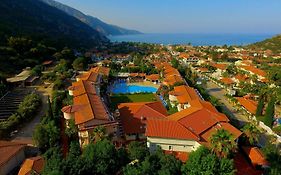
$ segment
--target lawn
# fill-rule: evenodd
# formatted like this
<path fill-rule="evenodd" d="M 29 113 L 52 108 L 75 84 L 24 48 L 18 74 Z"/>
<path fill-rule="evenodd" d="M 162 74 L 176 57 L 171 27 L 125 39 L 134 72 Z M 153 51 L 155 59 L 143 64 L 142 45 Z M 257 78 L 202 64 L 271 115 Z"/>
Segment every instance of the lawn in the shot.
<path fill-rule="evenodd" d="M 155 94 L 151 93 L 146 93 L 144 94 L 126 94 L 112 95 L 111 98 L 111 107 L 113 108 L 117 108 L 117 105 L 120 103 L 137 102 L 149 102 L 156 101 L 156 99 Z"/>

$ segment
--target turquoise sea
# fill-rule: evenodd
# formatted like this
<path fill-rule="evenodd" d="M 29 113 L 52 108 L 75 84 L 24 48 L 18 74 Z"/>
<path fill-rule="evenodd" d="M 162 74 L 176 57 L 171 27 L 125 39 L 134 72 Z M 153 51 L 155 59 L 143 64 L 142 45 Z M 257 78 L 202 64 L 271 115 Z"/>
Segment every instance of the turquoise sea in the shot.
<path fill-rule="evenodd" d="M 111 36 L 107 37 L 113 42 L 120 42 L 124 41 L 129 42 L 137 42 L 154 43 L 167 45 L 170 44 L 186 44 L 190 43 L 195 46 L 204 45 L 225 45 L 223 44 L 230 45 L 245 45 L 253 43 L 264 40 L 265 39 L 270 38 L 276 34 L 138 34 L 136 35 L 129 35 Z"/>

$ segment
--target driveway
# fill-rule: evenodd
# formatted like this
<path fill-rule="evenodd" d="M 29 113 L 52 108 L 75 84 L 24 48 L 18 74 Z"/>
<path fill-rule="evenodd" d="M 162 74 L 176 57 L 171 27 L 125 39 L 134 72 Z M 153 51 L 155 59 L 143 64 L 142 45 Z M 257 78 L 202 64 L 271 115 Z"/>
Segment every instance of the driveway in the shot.
<path fill-rule="evenodd" d="M 225 95 L 227 92 L 225 90 L 214 83 L 210 81 L 207 81 L 205 88 L 209 94 L 217 98 L 224 106 L 225 110 L 232 114 L 233 118 L 242 122 L 249 122 L 248 118 L 244 115 L 241 113 L 236 111 L 233 105 L 228 101 L 227 97 L 225 97 Z"/>
<path fill-rule="evenodd" d="M 224 96 L 225 93 L 226 95 L 226 91 L 222 88 L 217 85 L 211 81 L 207 81 L 205 88 L 209 94 L 215 97 L 224 105 L 224 109 L 230 113 L 231 115 L 232 113 L 233 118 L 240 121 L 241 125 L 243 123 L 248 123 L 253 121 L 248 120 L 247 116 L 246 116 L 240 112 L 236 111 L 233 105 L 228 101 L 227 97 Z M 268 134 L 263 132 L 260 136 L 259 141 L 259 146 L 263 147 L 263 145 L 264 147 L 268 138 Z"/>
<path fill-rule="evenodd" d="M 29 122 L 25 123 L 25 125 L 21 128 L 18 131 L 12 138 L 12 140 L 18 140 L 23 141 L 28 143 L 32 143 L 32 138 L 33 132 L 36 126 L 36 125 L 40 123 L 41 117 L 45 115 L 48 109 L 48 96 L 50 96 L 51 98 L 52 92 L 52 85 L 48 86 L 50 87 L 45 88 L 42 86 L 37 86 L 27 87 L 29 88 L 33 88 L 40 96 L 42 100 L 42 104 L 36 116 Z"/>

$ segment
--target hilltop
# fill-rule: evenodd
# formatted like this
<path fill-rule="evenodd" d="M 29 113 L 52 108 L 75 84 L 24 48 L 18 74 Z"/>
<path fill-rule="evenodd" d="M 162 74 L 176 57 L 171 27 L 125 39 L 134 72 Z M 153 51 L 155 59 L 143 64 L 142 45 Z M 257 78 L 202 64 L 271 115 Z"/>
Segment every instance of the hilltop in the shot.
<path fill-rule="evenodd" d="M 119 35 L 136 34 L 140 34 L 141 32 L 134 30 L 127 29 L 114 25 L 108 24 L 95 17 L 87 15 L 73 8 L 53 0 L 40 0 L 46 3 L 63 11 L 69 15 L 74 17 L 85 23 L 94 29 L 105 35 Z"/>
<path fill-rule="evenodd" d="M 5 37 L 1 37 L 0 42 L 1 44 L 5 43 L 7 38 L 11 36 L 22 36 L 31 38 L 34 40 L 38 40 L 44 43 L 53 44 L 51 45 L 65 47 L 63 46 L 76 47 L 90 47 L 101 43 L 109 40 L 107 38 L 98 32 L 79 20 L 73 17 L 68 15 L 62 11 L 48 5 L 38 0 L 2 0 L 0 4 L 0 35 Z"/>
<path fill-rule="evenodd" d="M 269 39 L 249 45 L 250 48 L 256 48 L 260 49 L 265 50 L 269 49 L 270 50 L 274 53 L 280 53 L 281 51 L 281 35 L 276 35 L 278 36 L 275 36 Z"/>

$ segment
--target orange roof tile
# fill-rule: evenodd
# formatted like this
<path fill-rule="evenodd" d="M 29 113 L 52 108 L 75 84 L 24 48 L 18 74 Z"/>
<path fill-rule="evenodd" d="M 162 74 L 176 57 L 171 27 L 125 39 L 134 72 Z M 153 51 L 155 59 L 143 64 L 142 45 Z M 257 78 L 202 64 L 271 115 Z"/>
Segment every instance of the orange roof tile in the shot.
<path fill-rule="evenodd" d="M 269 164 L 266 160 L 266 159 L 260 150 L 256 147 L 247 147 L 243 146 L 242 148 L 245 153 L 247 154 L 250 159 L 252 164 L 254 165 L 252 166 L 259 166 L 257 165 L 264 166 L 268 166 Z"/>
<path fill-rule="evenodd" d="M 189 58 L 189 54 L 182 52 L 181 54 L 180 52 L 179 58 L 185 59 Z"/>
<path fill-rule="evenodd" d="M 266 77 L 266 72 L 260 69 L 253 66 L 248 66 L 240 65 L 242 66 L 238 66 L 241 68 L 248 71 L 253 73 L 254 74 L 264 77 Z"/>
<path fill-rule="evenodd" d="M 90 71 L 91 72 L 100 74 L 105 76 L 109 76 L 110 70 L 110 68 L 104 67 L 93 67 L 95 68 L 91 68 Z"/>
<path fill-rule="evenodd" d="M 165 155 L 166 154 L 170 154 L 175 156 L 175 157 L 183 162 L 186 162 L 187 161 L 189 157 L 189 153 L 185 152 L 175 151 L 170 151 L 164 150 Z"/>
<path fill-rule="evenodd" d="M 240 81 L 246 81 L 246 80 L 248 77 L 246 75 L 238 74 L 235 76 L 234 77 L 234 78 Z"/>
<path fill-rule="evenodd" d="M 146 78 L 147 79 L 152 81 L 159 80 L 160 77 L 159 74 L 150 74 L 152 75 L 147 75 Z"/>
<path fill-rule="evenodd" d="M 77 82 L 74 82 L 69 90 L 73 90 L 73 96 L 77 96 L 82 95 L 87 93 L 90 94 L 96 94 L 96 90 L 94 85 L 93 82 L 89 81 L 81 80 Z"/>
<path fill-rule="evenodd" d="M 126 134 L 145 133 L 145 124 L 146 120 L 153 118 L 165 118 L 167 115 L 167 111 L 166 109 L 161 102 L 140 102 L 136 103 L 122 103 L 118 105 L 118 107 L 120 114 L 121 123 Z"/>
<path fill-rule="evenodd" d="M 247 98 L 241 97 L 236 97 L 236 98 L 241 105 L 248 111 L 252 114 L 255 114 L 256 112 L 257 106 L 257 102 Z"/>
<path fill-rule="evenodd" d="M 225 78 L 220 79 L 221 82 L 227 85 L 232 84 L 235 82 L 230 78 L 223 77 Z"/>
<path fill-rule="evenodd" d="M 201 72 L 209 72 L 209 69 L 208 68 L 200 67 L 198 70 Z"/>
<path fill-rule="evenodd" d="M 195 140 L 199 140 L 199 137 L 189 130 L 180 124 L 176 121 L 171 120 L 167 120 L 163 119 L 164 120 L 148 120 L 147 123 L 146 136 L 151 137 L 169 138 L 176 139 L 182 139 Z"/>
<path fill-rule="evenodd" d="M 224 64 L 220 63 L 221 64 L 215 63 L 211 63 L 210 65 L 218 69 L 225 70 L 227 68 L 228 64 Z"/>
<path fill-rule="evenodd" d="M 190 104 L 194 101 L 199 99 L 197 94 L 194 90 L 194 89 L 190 87 L 185 85 L 180 85 L 182 86 L 178 86 L 174 87 L 174 90 L 169 92 L 170 96 L 171 95 L 177 96 L 176 97 L 178 101 L 178 103 L 183 104 L 189 103 Z"/>
<path fill-rule="evenodd" d="M 99 74 L 94 72 L 88 72 L 84 74 L 81 78 L 83 80 L 85 80 L 93 82 L 98 82 L 99 78 Z"/>
<path fill-rule="evenodd" d="M 45 164 L 43 157 L 39 156 L 35 157 L 34 157 L 26 159 L 22 165 L 19 171 L 18 175 L 30 175 L 34 173 L 37 174 L 41 174 L 42 170 L 43 172 L 44 162 Z"/>
<path fill-rule="evenodd" d="M 164 79 L 163 83 L 167 85 L 173 86 L 174 84 L 179 82 L 183 82 L 182 77 L 179 75 L 170 75 L 172 76 L 168 76 Z"/>
<path fill-rule="evenodd" d="M 224 129 L 228 131 L 232 134 L 234 139 L 236 140 L 242 133 L 243 132 L 241 132 L 230 124 L 225 122 L 222 122 L 218 123 L 210 128 L 206 131 L 200 135 L 205 141 L 209 142 L 211 140 L 209 140 L 213 134 L 217 132 L 217 130 Z"/>
<path fill-rule="evenodd" d="M 84 123 L 94 119 L 105 120 L 109 120 L 109 117 L 103 104 L 99 96 L 90 94 L 83 94 L 85 95 L 75 96 L 73 100 L 74 106 L 77 105 L 79 106 L 79 110 L 78 111 L 74 113 L 75 119 L 75 123 L 78 124 Z"/>

